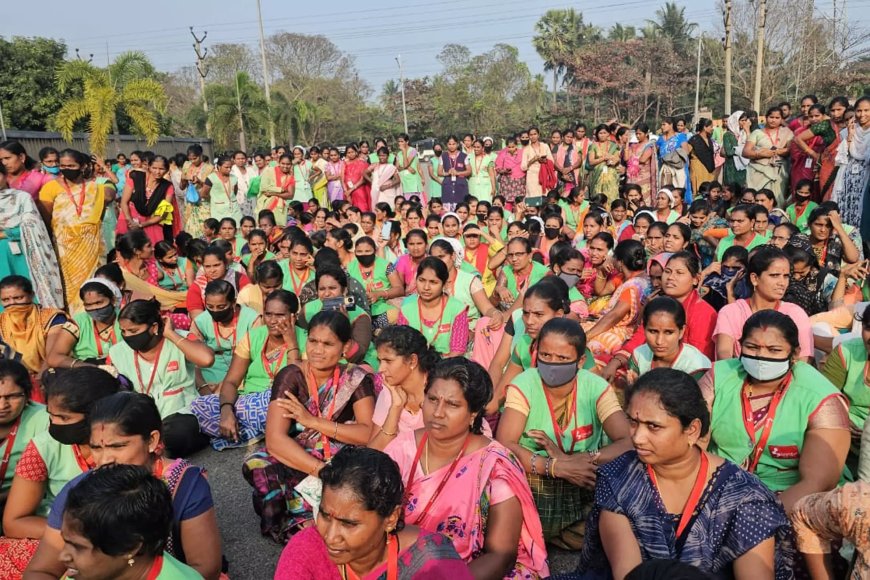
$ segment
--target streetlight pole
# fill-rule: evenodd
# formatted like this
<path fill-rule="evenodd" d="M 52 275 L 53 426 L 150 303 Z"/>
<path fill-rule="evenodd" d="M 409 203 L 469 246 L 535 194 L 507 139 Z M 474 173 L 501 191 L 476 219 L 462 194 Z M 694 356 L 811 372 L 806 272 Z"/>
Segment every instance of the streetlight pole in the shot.
<path fill-rule="evenodd" d="M 694 106 L 694 123 L 697 124 L 700 118 L 699 113 L 700 83 L 701 61 L 703 33 L 699 35 L 698 44 L 696 78 L 696 88 Z"/>
<path fill-rule="evenodd" d="M 276 140 L 274 124 L 272 116 L 269 76 L 267 65 L 265 46 L 263 22 L 262 17 L 260 0 L 257 0 L 257 8 L 259 24 L 259 32 L 261 57 L 264 79 L 264 92 L 267 106 L 268 122 L 270 142 L 270 146 L 273 150 L 276 145 Z"/>
<path fill-rule="evenodd" d="M 756 112 L 760 111 L 761 103 L 761 87 L 764 64 L 764 43 L 767 9 L 766 0 L 760 0 L 758 17 L 757 48 L 755 78 L 753 101 L 753 107 Z"/>
<path fill-rule="evenodd" d="M 725 114 L 729 116 L 732 111 L 732 45 L 731 41 L 732 21 L 732 0 L 725 0 L 725 43 L 724 47 L 725 61 L 725 77 L 724 98 Z"/>
<path fill-rule="evenodd" d="M 403 69 L 400 55 L 395 58 L 398 65 L 400 74 L 400 88 L 401 92 L 402 104 L 404 126 L 404 130 L 407 135 L 408 133 L 408 125 L 406 105 L 405 94 L 405 89 L 403 73 Z"/>
<path fill-rule="evenodd" d="M 2 132 L 2 138 L 5 142 L 7 139 L 4 116 L 2 107 L 2 103 L 0 103 L 0 132 Z"/>

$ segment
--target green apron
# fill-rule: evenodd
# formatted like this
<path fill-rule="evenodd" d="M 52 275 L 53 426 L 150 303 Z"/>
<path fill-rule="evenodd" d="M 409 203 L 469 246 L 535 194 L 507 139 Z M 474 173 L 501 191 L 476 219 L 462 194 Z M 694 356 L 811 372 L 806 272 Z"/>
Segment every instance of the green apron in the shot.
<path fill-rule="evenodd" d="M 135 352 L 123 340 L 114 345 L 109 352 L 111 364 L 132 383 L 135 391 L 149 395 L 154 399 L 162 419 L 176 413 L 189 414 L 191 402 L 197 397 L 193 364 L 188 363 L 180 349 L 168 340 L 164 339 L 162 349 L 156 362 L 157 367 L 140 357 L 134 357 Z M 136 359 L 138 359 L 138 373 L 137 370 Z"/>
<path fill-rule="evenodd" d="M 194 323 L 203 338 L 206 345 L 214 351 L 215 357 L 213 365 L 207 368 L 200 368 L 203 378 L 210 384 L 217 384 L 224 379 L 229 369 L 235 347 L 239 341 L 252 327 L 259 318 L 259 313 L 245 306 L 240 306 L 236 328 L 231 338 L 223 338 L 215 335 L 215 324 L 209 312 L 205 311 L 201 313 L 195 318 Z"/>
<path fill-rule="evenodd" d="M 424 326 L 420 318 L 418 306 L 419 302 L 419 296 L 415 294 L 406 298 L 402 303 L 401 310 L 407 321 L 409 326 L 420 331 L 434 349 L 444 355 L 450 353 L 450 343 L 453 322 L 461 313 L 467 309 L 466 305 L 452 297 L 448 297 L 441 317 L 433 327 Z"/>
<path fill-rule="evenodd" d="M 523 292 L 535 284 L 549 274 L 549 269 L 542 264 L 532 261 L 532 268 L 527 281 L 522 288 Z M 504 271 L 507 288 L 516 299 L 520 295 L 520 290 L 518 287 L 517 278 L 511 266 L 505 266 Z"/>
<path fill-rule="evenodd" d="M 227 217 L 234 218 L 237 225 L 242 217 L 240 209 L 237 204 L 235 195 L 232 191 L 228 191 L 222 181 L 218 177 L 216 172 L 208 177 L 212 185 L 209 194 L 210 217 L 219 221 Z M 237 184 L 237 179 L 232 174 L 229 178 L 230 184 L 230 188 L 234 189 Z"/>
<path fill-rule="evenodd" d="M 682 371 L 690 375 L 697 380 L 703 377 L 712 365 L 711 361 L 702 353 L 691 345 L 684 343 L 679 354 L 670 368 Z M 641 375 L 651 370 L 654 357 L 653 353 L 649 346 L 645 343 L 635 349 L 629 362 L 628 368 L 637 374 Z"/>
<path fill-rule="evenodd" d="M 373 266 L 373 270 L 370 271 L 368 277 L 364 274 L 356 257 L 348 264 L 347 271 L 350 276 L 358 281 L 367 292 L 377 292 L 389 290 L 391 286 L 387 272 L 389 262 L 383 258 L 377 257 Z M 372 317 L 378 317 L 392 307 L 383 299 L 379 299 L 371 305 Z"/>
<path fill-rule="evenodd" d="M 323 303 L 320 299 L 316 299 L 304 305 L 302 319 L 309 325 L 314 316 L 321 312 L 323 307 Z M 370 365 L 373 369 L 377 369 L 379 365 L 373 339 L 369 345 L 361 361 Z M 305 329 L 297 325 L 296 330 L 297 341 L 300 348 L 300 355 L 306 354 L 306 350 L 308 333 L 308 326 Z M 348 318 L 352 325 L 361 316 L 367 313 L 358 307 L 347 312 Z M 348 363 L 347 359 L 342 359 L 342 364 Z"/>
<path fill-rule="evenodd" d="M 109 354 L 110 349 L 114 343 L 110 341 L 112 336 L 110 333 L 110 340 L 103 340 L 102 336 L 95 332 L 94 323 L 93 319 L 85 312 L 80 312 L 73 317 L 73 319 L 79 330 L 79 337 L 74 347 L 72 356 L 78 360 L 99 359 L 105 359 Z M 115 342 L 122 342 L 122 333 L 116 316 L 112 331 L 113 330 Z"/>
<path fill-rule="evenodd" d="M 278 359 L 264 363 L 264 348 L 268 339 L 268 327 L 264 326 L 253 327 L 248 333 L 251 359 L 243 384 L 239 388 L 239 395 L 246 395 L 263 392 L 270 389 L 275 375 L 288 364 L 287 356 L 289 351 L 283 351 Z"/>
<path fill-rule="evenodd" d="M 80 462 L 77 454 L 78 446 L 64 445 L 58 442 L 49 435 L 48 431 L 44 430 L 33 437 L 32 441 L 44 462 L 48 473 L 48 479 L 44 497 L 41 501 L 35 515 L 47 517 L 54 500 L 66 484 L 89 469 L 82 457 Z"/>

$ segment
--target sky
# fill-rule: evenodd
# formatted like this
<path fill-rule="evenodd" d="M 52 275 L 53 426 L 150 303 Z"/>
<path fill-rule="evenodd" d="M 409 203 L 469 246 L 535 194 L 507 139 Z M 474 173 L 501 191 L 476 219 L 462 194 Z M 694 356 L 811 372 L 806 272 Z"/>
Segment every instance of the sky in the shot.
<path fill-rule="evenodd" d="M 441 69 L 436 58 L 444 44 L 459 43 L 469 47 L 475 55 L 484 52 L 497 43 L 514 44 L 533 74 L 543 73 L 543 63 L 531 45 L 535 23 L 546 10 L 573 7 L 582 13 L 585 20 L 606 29 L 617 22 L 642 27 L 666 0 L 534 0 L 400 0 L 332 1 L 261 0 L 266 35 L 282 31 L 326 35 L 342 50 L 355 57 L 360 74 L 378 94 L 385 81 L 398 78 L 399 72 L 395 58 L 401 54 L 406 79 L 436 74 Z M 201 3 L 188 0 L 153 0 L 137 3 L 97 0 L 74 2 L 67 0 L 36 0 L 40 16 L 33 15 L 34 5 L 27 2 L 9 2 L 0 21 L 0 36 L 46 36 L 65 40 L 72 55 L 77 47 L 86 59 L 91 53 L 99 66 L 126 50 L 140 50 L 146 53 L 159 70 L 172 71 L 195 62 L 189 26 L 194 26 L 198 34 L 208 31 L 205 47 L 217 43 L 246 43 L 259 51 L 256 0 L 210 0 Z M 708 33 L 714 33 L 722 19 L 716 0 L 675 0 L 678 5 L 686 7 L 686 17 Z M 870 20 L 870 0 L 850 0 L 848 18 Z M 833 0 L 816 0 L 816 9 L 830 13 Z M 131 7 L 140 7 L 134 15 Z"/>

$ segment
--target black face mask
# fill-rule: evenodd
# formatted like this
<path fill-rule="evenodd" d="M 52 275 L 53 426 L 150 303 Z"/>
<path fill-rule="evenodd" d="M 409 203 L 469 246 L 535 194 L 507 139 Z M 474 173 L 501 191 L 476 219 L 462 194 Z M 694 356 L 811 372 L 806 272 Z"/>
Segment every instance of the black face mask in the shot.
<path fill-rule="evenodd" d="M 558 237 L 560 229 L 558 228 L 546 227 L 544 230 L 546 238 L 552 240 Z"/>
<path fill-rule="evenodd" d="M 365 267 L 371 267 L 375 263 L 376 257 L 374 253 L 370 255 L 361 255 L 357 256 L 357 259 L 360 264 Z"/>
<path fill-rule="evenodd" d="M 90 432 L 90 427 L 87 419 L 83 419 L 75 423 L 62 425 L 50 423 L 48 429 L 50 436 L 58 442 L 64 445 L 83 444 L 89 442 Z"/>
<path fill-rule="evenodd" d="M 492 152 L 493 148 L 493 146 L 491 145 L 486 145 L 484 146 L 484 150 L 487 154 L 488 153 Z"/>
<path fill-rule="evenodd" d="M 151 334 L 150 330 L 147 329 L 137 334 L 123 337 L 123 339 L 128 346 L 135 351 L 141 352 L 149 350 L 156 342 L 159 338 L 158 336 Z"/>
<path fill-rule="evenodd" d="M 222 310 L 215 311 L 213 310 L 209 310 L 209 313 L 214 322 L 221 323 L 226 323 L 232 320 L 235 314 L 235 308 L 229 307 Z"/>
<path fill-rule="evenodd" d="M 442 155 L 443 151 L 441 150 L 436 150 L 435 149 L 434 154 L 439 157 Z"/>
<path fill-rule="evenodd" d="M 81 169 L 61 169 L 60 172 L 67 181 L 75 181 L 79 179 L 83 173 Z"/>
<path fill-rule="evenodd" d="M 116 313 L 114 306 L 115 305 L 109 304 L 106 306 L 91 310 L 86 310 L 87 313 L 94 321 L 107 324 L 113 321 Z"/>
<path fill-rule="evenodd" d="M 530 142 L 530 140 L 528 139 L 521 139 L 520 142 L 523 146 L 527 146 Z"/>

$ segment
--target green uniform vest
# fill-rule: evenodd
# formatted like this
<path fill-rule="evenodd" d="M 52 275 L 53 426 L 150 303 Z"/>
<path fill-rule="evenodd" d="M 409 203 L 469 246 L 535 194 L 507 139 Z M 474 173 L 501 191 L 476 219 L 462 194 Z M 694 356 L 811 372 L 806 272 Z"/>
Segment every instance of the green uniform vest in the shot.
<path fill-rule="evenodd" d="M 780 401 L 770 435 L 755 472 L 765 485 L 773 491 L 781 491 L 800 481 L 799 461 L 810 416 L 826 398 L 838 394 L 838 390 L 819 372 L 806 363 L 798 362 L 793 365 L 793 379 L 787 391 Z M 752 452 L 755 445 L 744 427 L 741 392 L 747 375 L 739 359 L 727 359 L 713 364 L 715 397 L 711 415 L 711 435 L 709 451 L 742 466 Z M 762 423 L 755 433 L 755 441 L 761 436 L 764 427 Z"/>
<path fill-rule="evenodd" d="M 173 273 L 169 270 L 162 267 L 158 261 L 157 265 L 158 269 L 163 273 L 163 278 L 159 279 L 158 286 L 161 288 L 172 291 L 187 291 L 187 285 L 184 274 L 184 258 L 179 257 L 178 260 L 177 267 Z"/>
<path fill-rule="evenodd" d="M 414 170 L 414 174 L 407 170 L 399 171 L 402 188 L 405 195 L 422 192 L 422 182 L 419 170 L 419 155 L 415 154 L 411 160 L 410 167 Z M 402 165 L 406 164 L 405 153 L 400 149 L 396 154 L 397 161 Z"/>
<path fill-rule="evenodd" d="M 721 240 L 717 248 L 716 261 L 721 262 L 726 250 L 735 244 L 735 238 L 734 234 L 729 234 Z M 756 233 L 746 248 L 748 252 L 758 246 L 766 244 L 768 240 L 765 236 Z"/>
<path fill-rule="evenodd" d="M 391 289 L 391 285 L 387 273 L 389 262 L 383 258 L 377 257 L 374 263 L 371 277 L 367 279 L 364 277 L 358 260 L 355 258 L 348 264 L 347 271 L 350 276 L 358 281 L 367 292 L 379 292 Z M 371 305 L 372 316 L 375 317 L 380 315 L 390 309 L 390 305 L 383 299 L 379 299 Z"/>
<path fill-rule="evenodd" d="M 168 553 L 164 552 L 163 557 L 162 564 L 156 576 L 153 576 L 154 580 L 201 580 L 202 576 L 196 570 L 189 566 L 180 562 Z M 68 576 L 64 575 L 61 580 L 69 580 Z"/>
<path fill-rule="evenodd" d="M 427 180 L 428 197 L 429 199 L 436 198 L 440 198 L 442 194 L 442 188 L 441 183 L 437 182 L 434 178 L 429 177 Z M 431 165 L 433 175 L 438 176 L 438 168 L 441 161 L 439 157 L 433 156 L 429 162 Z"/>
<path fill-rule="evenodd" d="M 108 340 L 104 340 L 99 336 L 99 347 L 97 341 L 97 336 L 94 331 L 94 323 L 92 318 L 85 312 L 80 312 L 73 317 L 74 322 L 77 324 L 79 331 L 78 339 L 73 349 L 73 357 L 79 360 L 96 359 L 104 359 L 109 356 L 109 351 L 113 344 Z M 113 327 L 114 335 L 118 342 L 122 341 L 122 334 L 116 317 Z"/>
<path fill-rule="evenodd" d="M 249 265 L 253 255 L 249 253 L 241 256 L 240 261 L 243 266 L 247 269 Z M 276 260 L 276 255 L 273 253 L 267 250 L 264 255 L 263 261 Z M 287 260 L 282 261 L 287 263 Z"/>
<path fill-rule="evenodd" d="M 844 367 L 847 371 L 846 381 L 843 387 L 843 392 L 849 400 L 849 414 L 851 422 L 858 430 L 863 429 L 865 421 L 870 413 L 870 387 L 864 382 L 864 371 L 867 360 L 867 352 L 862 338 L 859 337 L 845 341 L 838 347 L 837 352 L 842 356 Z M 836 352 L 831 354 L 836 357 Z"/>
<path fill-rule="evenodd" d="M 44 405 L 28 401 L 20 417 L 20 421 L 13 447 L 10 453 L 4 480 L 0 482 L 0 491 L 6 493 L 10 489 L 17 464 L 24 450 L 28 444 L 36 435 L 47 431 L 49 424 L 49 418 Z M 8 438 L 0 444 L 0 457 L 5 454 Z"/>
<path fill-rule="evenodd" d="M 791 222 L 803 233 L 807 233 L 809 229 L 808 218 L 810 214 L 819 205 L 814 202 L 810 201 L 799 218 L 797 215 L 795 204 L 787 205 L 786 212 Z"/>
<path fill-rule="evenodd" d="M 406 297 L 401 306 L 401 312 L 407 320 L 409 326 L 418 330 L 422 333 L 432 347 L 443 355 L 450 353 L 450 343 L 453 322 L 463 311 L 467 310 L 466 305 L 452 297 L 448 297 L 441 319 L 432 327 L 424 326 L 419 315 L 418 304 L 419 298 L 417 294 Z"/>
<path fill-rule="evenodd" d="M 47 467 L 48 479 L 45 494 L 35 514 L 43 517 L 47 516 L 56 497 L 68 482 L 85 472 L 77 461 L 73 446 L 59 443 L 49 435 L 48 431 L 44 430 L 33 437 L 32 441 Z"/>
<path fill-rule="evenodd" d="M 475 269 L 473 274 L 460 269 L 456 271 L 456 278 L 454 282 L 452 297 L 460 302 L 468 308 L 469 327 L 473 328 L 474 323 L 480 318 L 480 313 L 474 302 L 471 292 L 471 285 L 475 278 L 480 278 Z"/>
<path fill-rule="evenodd" d="M 304 282 L 297 278 L 299 277 L 294 278 L 295 274 L 291 275 L 292 268 L 288 259 L 281 259 L 276 261 L 282 272 L 283 279 L 282 284 L 283 289 L 293 293 L 298 296 L 297 288 L 294 287 L 294 280 L 298 287 L 298 291 L 301 291 L 306 284 L 315 280 L 314 272 L 311 269 L 308 276 Z"/>
<path fill-rule="evenodd" d="M 217 172 L 208 177 L 212 185 L 209 194 L 210 217 L 219 220 L 228 217 L 235 218 L 237 225 L 242 217 L 241 212 L 236 200 L 235 194 L 231 191 L 226 191 L 224 184 L 217 176 Z M 237 178 L 231 174 L 229 178 L 231 188 L 235 188 L 237 184 Z"/>
<path fill-rule="evenodd" d="M 259 317 L 258 313 L 252 309 L 245 306 L 240 306 L 234 342 L 232 338 L 219 338 L 215 336 L 213 319 L 208 311 L 204 311 L 195 318 L 194 323 L 202 336 L 206 345 L 215 352 L 215 360 L 211 367 L 200 369 L 203 377 L 208 383 L 216 384 L 224 379 L 228 371 L 236 345 L 253 326 Z"/>
<path fill-rule="evenodd" d="M 313 170 L 313 164 L 307 160 L 303 161 L 307 169 L 303 174 L 299 164 L 294 164 L 293 169 L 294 172 L 295 186 L 293 201 L 298 201 L 306 203 L 312 199 L 312 189 L 309 179 Z"/>
<path fill-rule="evenodd" d="M 570 205 L 567 201 L 560 199 L 557 203 L 563 210 L 563 216 L 565 220 L 565 224 L 575 231 L 577 231 L 582 227 L 582 223 L 577 223 L 577 218 L 573 212 Z M 589 202 L 586 200 L 582 200 L 580 207 L 580 217 L 583 218 L 588 211 L 589 207 Z"/>
<path fill-rule="evenodd" d="M 247 370 L 244 383 L 239 387 L 239 394 L 244 395 L 262 392 L 270 389 L 272 385 L 272 379 L 263 363 L 262 353 L 268 337 L 268 327 L 264 326 L 250 328 L 248 334 L 251 360 Z M 284 352 L 279 362 L 274 366 L 269 367 L 274 369 L 273 375 L 288 365 L 287 358 L 288 352 Z"/>
<path fill-rule="evenodd" d="M 323 303 L 319 298 L 305 304 L 303 308 L 303 318 L 309 325 L 312 318 L 322 311 Z M 369 345 L 362 360 L 374 369 L 378 369 L 378 362 L 376 350 L 374 344 L 374 339 Z M 306 353 L 308 330 L 297 325 L 295 329 L 301 355 Z M 367 313 L 358 307 L 347 312 L 348 318 L 352 325 L 361 316 Z M 342 364 L 348 363 L 345 359 L 341 359 Z"/>
<path fill-rule="evenodd" d="M 576 406 L 574 415 L 565 426 L 562 433 L 561 446 L 567 453 L 580 453 L 598 449 L 602 446 L 604 432 L 602 423 L 598 417 L 596 403 L 609 386 L 605 380 L 585 370 L 579 370 L 577 375 Z M 518 441 L 521 445 L 534 453 L 546 456 L 548 454 L 531 438 L 525 435 L 527 431 L 540 429 L 559 445 L 559 441 L 556 435 L 545 392 L 545 388 L 536 369 L 529 369 L 517 376 L 511 383 L 522 393 L 529 405 L 529 412 L 523 434 Z"/>
<path fill-rule="evenodd" d="M 179 348 L 168 340 L 163 340 L 163 346 L 156 364 L 157 368 L 150 392 L 145 393 L 152 374 L 153 364 L 139 357 L 139 372 L 137 373 L 134 357 L 134 352 L 122 339 L 110 349 L 109 354 L 113 366 L 131 382 L 136 392 L 148 394 L 154 399 L 162 419 L 176 413 L 190 414 L 190 403 L 198 396 L 195 387 L 195 375 L 193 365 L 188 362 Z"/>
<path fill-rule="evenodd" d="M 528 281 L 524 287 L 524 291 L 536 283 L 545 277 L 549 272 L 548 268 L 542 264 L 532 261 L 532 269 L 529 275 Z M 511 266 L 505 266 L 504 271 L 507 288 L 515 298 L 519 295 L 516 276 Z"/>
<path fill-rule="evenodd" d="M 689 344 L 684 343 L 678 356 L 670 368 L 682 371 L 692 376 L 698 381 L 713 364 L 708 358 L 696 348 Z M 640 375 L 651 370 L 654 358 L 653 352 L 646 343 L 635 349 L 629 362 L 629 369 Z"/>

